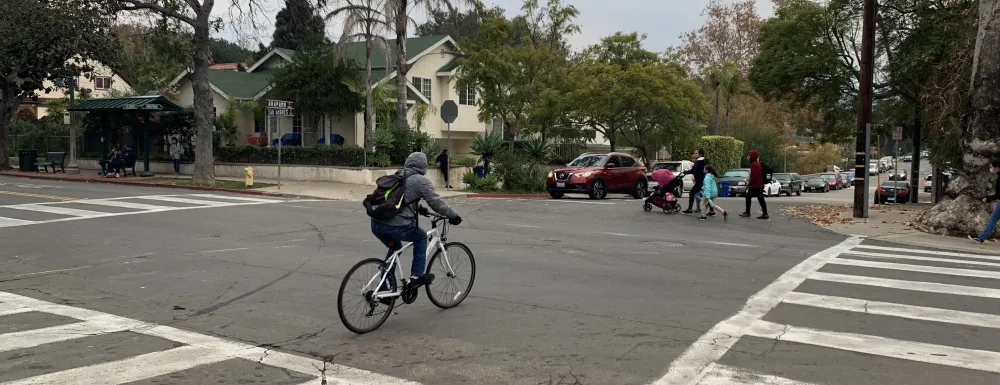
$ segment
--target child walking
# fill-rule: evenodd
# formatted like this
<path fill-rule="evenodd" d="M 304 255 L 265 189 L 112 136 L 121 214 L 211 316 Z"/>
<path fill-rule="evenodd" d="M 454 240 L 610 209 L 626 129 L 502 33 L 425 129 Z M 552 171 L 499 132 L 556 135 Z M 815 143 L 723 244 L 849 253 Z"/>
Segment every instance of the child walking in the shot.
<path fill-rule="evenodd" d="M 718 189 L 716 181 L 719 176 L 716 170 L 710 165 L 705 165 L 705 177 L 701 191 L 702 197 L 700 205 L 702 215 L 699 219 L 704 220 L 708 218 L 703 214 L 709 211 L 709 208 L 722 213 L 725 222 L 728 220 L 728 212 L 716 204 L 715 205 L 714 199 L 718 197 Z"/>

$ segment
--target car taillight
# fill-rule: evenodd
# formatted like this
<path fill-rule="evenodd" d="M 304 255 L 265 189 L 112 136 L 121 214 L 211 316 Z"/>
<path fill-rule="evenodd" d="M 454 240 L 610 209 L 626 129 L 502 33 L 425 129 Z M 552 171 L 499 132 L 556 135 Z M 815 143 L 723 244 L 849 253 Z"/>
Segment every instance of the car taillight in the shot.
<path fill-rule="evenodd" d="M 879 187 L 876 191 L 879 192 L 884 192 L 885 190 L 883 188 Z"/>
<path fill-rule="evenodd" d="M 904 194 L 908 194 L 909 191 L 905 189 L 904 190 L 900 190 L 900 193 L 906 195 Z"/>

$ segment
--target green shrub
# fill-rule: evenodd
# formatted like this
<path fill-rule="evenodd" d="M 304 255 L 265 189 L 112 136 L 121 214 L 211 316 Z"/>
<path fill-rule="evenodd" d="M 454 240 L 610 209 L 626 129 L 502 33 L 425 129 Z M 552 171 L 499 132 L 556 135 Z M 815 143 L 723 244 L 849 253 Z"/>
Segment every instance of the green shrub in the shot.
<path fill-rule="evenodd" d="M 384 168 L 389 167 L 392 165 L 391 157 L 387 154 L 372 154 L 367 158 L 368 162 L 368 166 L 372 166 Z"/>
<path fill-rule="evenodd" d="M 482 178 L 480 178 L 472 172 L 470 171 L 463 174 L 462 181 L 467 185 L 470 190 L 478 192 L 494 192 L 499 190 L 498 186 L 500 182 L 499 178 L 494 174 L 489 174 Z"/>
<path fill-rule="evenodd" d="M 451 165 L 454 167 L 473 167 L 476 163 L 476 159 L 471 157 L 463 156 L 460 156 L 451 158 Z"/>
<path fill-rule="evenodd" d="M 706 155 L 712 165 L 720 174 L 724 173 L 730 169 L 739 168 L 743 157 L 743 149 L 744 143 L 732 137 L 722 136 L 705 136 L 701 138 L 699 147 L 705 151 Z"/>
<path fill-rule="evenodd" d="M 545 192 L 545 179 L 548 172 L 543 169 L 532 161 L 529 157 L 519 153 L 507 153 L 505 152 L 497 157 L 493 172 L 502 183 L 502 186 L 505 191 L 528 192 Z"/>

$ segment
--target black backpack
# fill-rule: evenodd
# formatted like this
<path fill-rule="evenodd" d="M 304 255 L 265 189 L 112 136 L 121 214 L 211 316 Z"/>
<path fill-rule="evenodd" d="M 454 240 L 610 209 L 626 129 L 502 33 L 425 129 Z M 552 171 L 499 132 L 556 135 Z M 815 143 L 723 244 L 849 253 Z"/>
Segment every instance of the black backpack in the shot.
<path fill-rule="evenodd" d="M 765 184 L 770 183 L 774 178 L 774 172 L 772 168 L 765 164 L 761 163 L 762 169 L 763 178 L 765 182 Z"/>
<path fill-rule="evenodd" d="M 399 173 L 383 176 L 376 180 L 376 188 L 373 193 L 369 195 L 363 200 L 363 204 L 369 217 L 378 220 L 388 220 L 397 216 L 409 202 L 405 202 L 406 178 Z"/>

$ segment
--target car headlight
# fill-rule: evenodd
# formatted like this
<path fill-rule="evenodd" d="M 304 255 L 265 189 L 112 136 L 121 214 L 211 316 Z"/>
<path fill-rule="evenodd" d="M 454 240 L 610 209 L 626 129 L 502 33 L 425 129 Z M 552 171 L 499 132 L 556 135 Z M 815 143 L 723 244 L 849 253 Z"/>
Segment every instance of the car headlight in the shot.
<path fill-rule="evenodd" d="M 554 176 L 554 172 L 551 171 L 549 172 L 547 177 L 549 178 L 553 178 Z"/>
<path fill-rule="evenodd" d="M 575 175 L 578 177 L 588 177 L 594 173 L 592 172 L 582 172 Z"/>
<path fill-rule="evenodd" d="M 736 184 L 739 186 L 745 186 L 746 184 L 746 182 L 745 181 L 741 181 Z"/>

